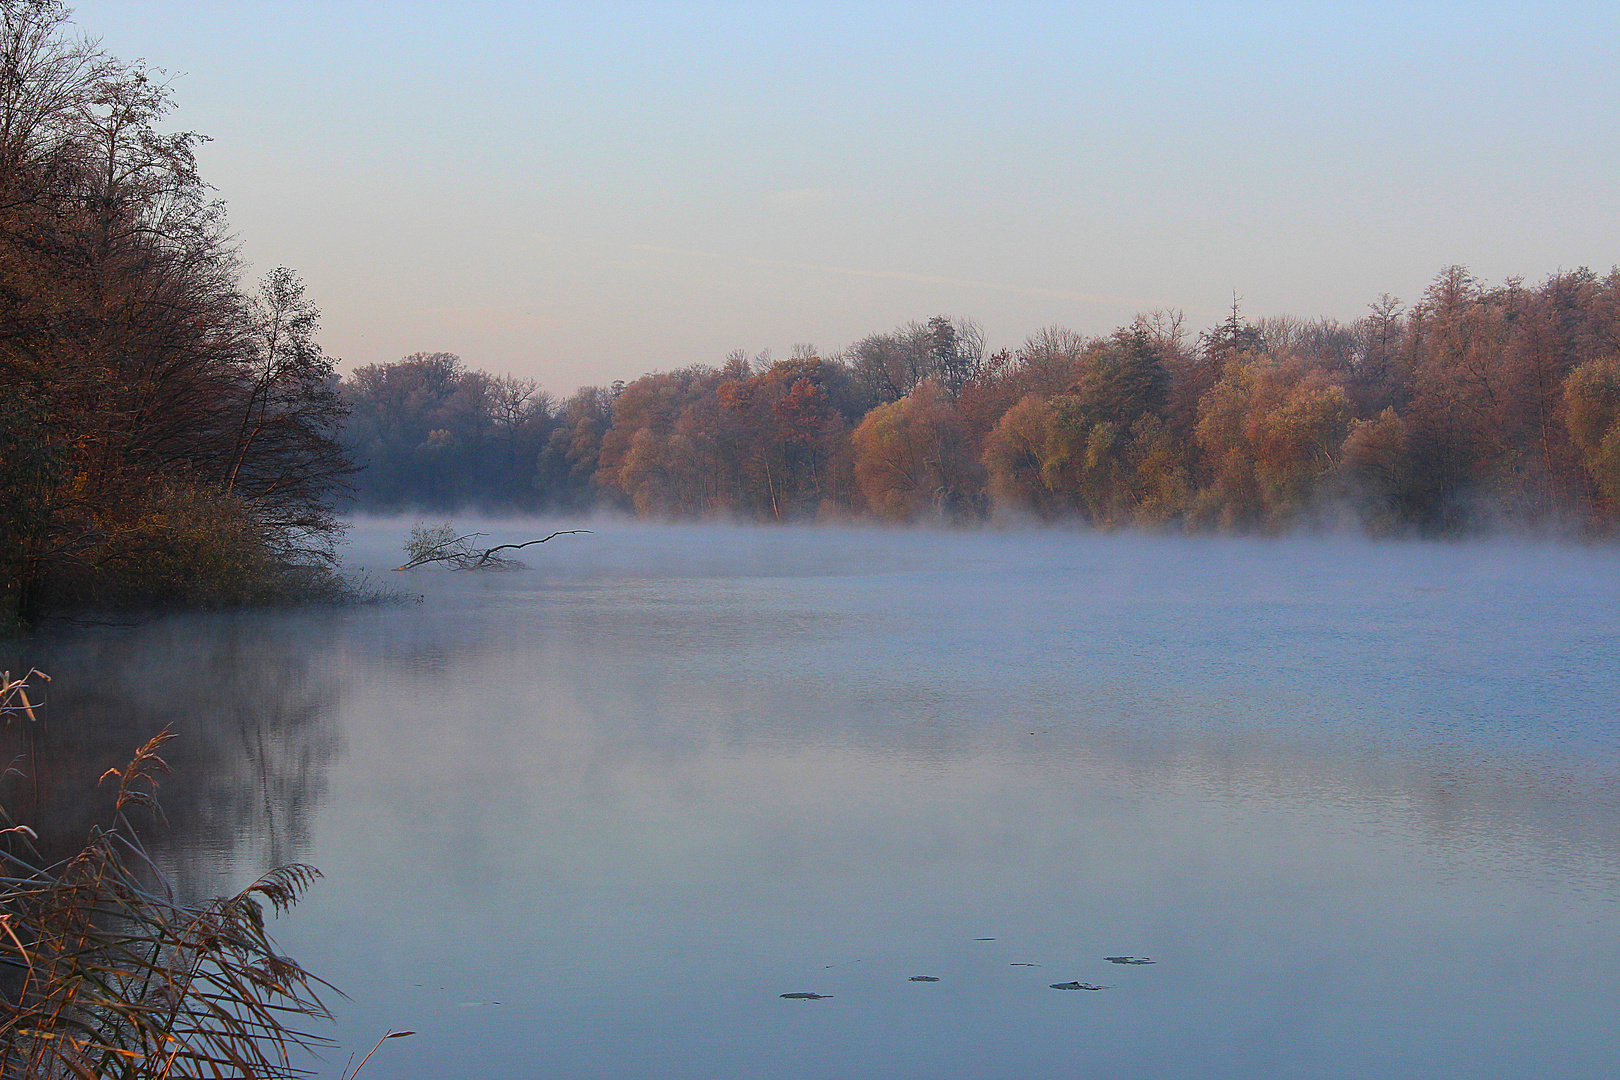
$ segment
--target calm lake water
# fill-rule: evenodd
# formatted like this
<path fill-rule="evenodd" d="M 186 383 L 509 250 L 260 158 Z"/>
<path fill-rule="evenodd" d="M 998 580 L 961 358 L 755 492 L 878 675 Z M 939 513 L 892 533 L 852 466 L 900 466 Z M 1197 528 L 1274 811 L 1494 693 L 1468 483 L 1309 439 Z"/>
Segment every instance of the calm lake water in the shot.
<path fill-rule="evenodd" d="M 327 876 L 275 930 L 286 951 L 345 990 L 328 1077 L 392 1026 L 421 1033 L 380 1049 L 365 1079 L 469 1077 L 1616 1077 L 1620 1058 L 1620 549 L 1556 544 L 1285 542 L 1099 536 L 1063 531 L 955 532 L 602 525 L 524 552 L 526 572 L 396 574 L 421 603 L 350 611 L 186 618 L 82 631 L 8 654 L 52 673 L 50 721 L 36 733 L 38 800 L 72 833 L 94 808 L 71 791 L 169 721 L 181 732 L 159 850 L 190 893 L 239 888 L 273 861 L 307 860 Z M 376 571 L 397 563 L 409 520 L 360 522 L 347 561 Z M 528 539 L 563 525 L 487 523 L 497 540 Z"/>

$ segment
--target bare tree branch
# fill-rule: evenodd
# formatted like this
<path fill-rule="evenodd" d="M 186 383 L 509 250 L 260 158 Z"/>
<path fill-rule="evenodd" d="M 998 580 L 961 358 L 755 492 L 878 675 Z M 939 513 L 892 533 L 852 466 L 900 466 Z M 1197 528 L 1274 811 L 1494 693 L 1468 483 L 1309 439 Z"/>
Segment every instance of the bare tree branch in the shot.
<path fill-rule="evenodd" d="M 496 555 L 501 550 L 515 550 L 542 543 L 562 535 L 589 534 L 591 530 L 560 530 L 542 538 L 514 544 L 504 544 L 486 548 L 477 547 L 472 542 L 486 534 L 476 533 L 456 535 L 450 525 L 434 526 L 414 525 L 405 550 L 411 558 L 393 571 L 407 571 L 423 565 L 442 564 L 453 570 L 467 570 L 520 569 L 523 564 L 516 560 Z"/>

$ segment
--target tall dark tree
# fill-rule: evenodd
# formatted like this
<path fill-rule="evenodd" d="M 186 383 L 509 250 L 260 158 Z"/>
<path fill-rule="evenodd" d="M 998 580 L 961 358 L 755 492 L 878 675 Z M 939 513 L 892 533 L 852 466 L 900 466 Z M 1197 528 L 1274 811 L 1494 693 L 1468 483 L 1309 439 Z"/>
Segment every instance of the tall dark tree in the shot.
<path fill-rule="evenodd" d="M 982 328 L 970 320 L 936 316 L 923 323 L 912 322 L 889 333 L 870 335 L 849 348 L 845 358 L 867 409 L 902 398 L 925 379 L 932 379 L 953 398 L 984 362 L 984 345 Z"/>
<path fill-rule="evenodd" d="M 0 383 L 7 391 L 0 440 L 13 447 L 0 484 L 17 495 L 0 506 L 0 576 L 8 605 L 28 618 L 51 602 L 252 598 L 293 561 L 329 558 L 339 527 L 330 502 L 347 469 L 334 439 L 343 411 L 332 390 L 333 369 L 312 341 L 315 314 L 290 271 L 274 272 L 256 298 L 244 295 L 222 208 L 198 175 L 194 153 L 201 135 L 161 130 L 173 104 L 168 87 L 146 67 L 119 63 L 70 31 L 65 7 L 50 0 L 0 0 L 0 303 Z"/>

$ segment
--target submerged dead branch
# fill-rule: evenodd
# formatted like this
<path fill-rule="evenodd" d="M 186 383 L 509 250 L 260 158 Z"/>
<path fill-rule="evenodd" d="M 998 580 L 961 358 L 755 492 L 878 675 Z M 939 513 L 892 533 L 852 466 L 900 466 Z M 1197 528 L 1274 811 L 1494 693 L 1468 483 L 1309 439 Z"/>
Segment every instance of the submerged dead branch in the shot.
<path fill-rule="evenodd" d="M 407 571 L 423 565 L 440 564 L 454 570 L 513 570 L 525 568 L 521 561 L 499 555 L 501 551 L 519 549 L 543 543 L 562 535 L 588 534 L 591 530 L 561 530 L 541 538 L 520 543 L 481 547 L 476 542 L 486 534 L 479 532 L 457 535 L 449 524 L 432 526 L 420 524 L 413 526 L 405 547 L 409 560 L 393 571 Z"/>

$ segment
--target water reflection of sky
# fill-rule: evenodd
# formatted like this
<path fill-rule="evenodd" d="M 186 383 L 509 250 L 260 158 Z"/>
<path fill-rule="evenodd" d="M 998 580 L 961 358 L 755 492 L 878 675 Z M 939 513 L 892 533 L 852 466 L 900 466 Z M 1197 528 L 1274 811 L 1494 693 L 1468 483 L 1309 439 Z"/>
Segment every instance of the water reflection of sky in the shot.
<path fill-rule="evenodd" d="M 302 801 L 300 851 L 328 876 L 279 931 L 289 951 L 345 988 L 343 1039 L 356 1046 L 390 1026 L 420 1030 L 367 1065 L 368 1076 L 1107 1076 L 1613 1076 L 1620 1059 L 1609 1002 L 1619 999 L 1620 738 L 1610 698 L 1620 669 L 1620 553 L 1550 545 L 1196 541 L 1075 535 L 602 527 L 524 553 L 533 570 L 505 575 L 412 574 L 421 605 L 256 621 L 234 664 L 271 673 L 208 682 L 218 716 L 244 714 L 228 697 L 292 684 L 320 698 L 268 766 L 238 772 L 243 791 Z M 183 622 L 137 631 L 136 661 L 160 666 L 185 656 Z M 388 566 L 408 522 L 358 528 L 352 561 Z M 217 619 L 194 647 L 220 665 Z M 1050 990 L 1068 979 L 1110 986 L 1099 993 Z M 1111 966 L 1115 954 L 1153 956 L 1154 966 Z M 829 1001 L 782 1001 L 792 990 L 834 995 Z"/>

